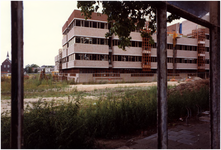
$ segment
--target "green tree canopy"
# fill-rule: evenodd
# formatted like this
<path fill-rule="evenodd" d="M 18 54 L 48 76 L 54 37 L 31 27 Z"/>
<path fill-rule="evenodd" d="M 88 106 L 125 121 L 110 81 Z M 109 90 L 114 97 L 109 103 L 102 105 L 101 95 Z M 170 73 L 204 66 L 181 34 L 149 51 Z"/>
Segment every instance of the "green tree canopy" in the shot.
<path fill-rule="evenodd" d="M 40 67 L 38 65 L 34 64 L 28 65 L 30 64 L 26 65 L 24 70 L 28 73 L 33 73 L 32 68 L 35 68 Z M 37 69 L 35 69 L 34 71 L 36 74 L 37 70 Z"/>
<path fill-rule="evenodd" d="M 36 64 L 31 64 L 31 67 L 35 68 L 38 67 L 40 67 Z"/>
<path fill-rule="evenodd" d="M 152 34 L 156 31 L 156 8 L 152 7 L 150 4 L 154 2 L 146 1 L 78 1 L 77 7 L 81 9 L 81 13 L 82 11 L 86 19 L 91 18 L 92 11 L 93 12 L 97 12 L 100 7 L 99 3 L 100 4 L 102 4 L 102 14 L 106 14 L 108 18 L 107 20 L 111 25 L 111 27 L 108 33 L 106 33 L 105 37 L 108 37 L 114 35 L 112 34 L 118 35 L 120 41 L 119 48 L 122 48 L 124 51 L 126 46 L 130 46 L 130 33 L 136 29 L 143 29 L 148 18 L 149 23 L 148 27 L 151 31 L 151 35 Z M 172 22 L 175 19 L 180 19 L 180 17 L 174 14 L 170 14 L 167 19 L 168 22 Z"/>

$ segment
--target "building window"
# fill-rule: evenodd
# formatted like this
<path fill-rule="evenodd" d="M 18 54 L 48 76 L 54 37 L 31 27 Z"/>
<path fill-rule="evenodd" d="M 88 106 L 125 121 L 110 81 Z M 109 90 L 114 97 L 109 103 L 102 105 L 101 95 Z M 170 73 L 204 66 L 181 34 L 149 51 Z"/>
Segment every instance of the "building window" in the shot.
<path fill-rule="evenodd" d="M 92 44 L 96 44 L 97 42 L 96 43 L 97 39 L 96 38 L 92 38 Z"/>
<path fill-rule="evenodd" d="M 101 23 L 101 28 L 104 29 L 104 23 Z"/>
<path fill-rule="evenodd" d="M 81 22 L 80 20 L 76 20 L 76 26 L 81 26 L 80 23 L 81 25 L 80 21 Z"/>
<path fill-rule="evenodd" d="M 8 64 L 8 69 L 10 67 Z"/>
<path fill-rule="evenodd" d="M 76 43 L 80 43 L 80 37 L 76 37 Z"/>
<path fill-rule="evenodd" d="M 104 45 L 104 39 L 101 39 L 101 44 Z"/>
<path fill-rule="evenodd" d="M 85 21 L 85 27 L 89 27 L 89 21 Z"/>
<path fill-rule="evenodd" d="M 93 28 L 97 28 L 97 22 L 93 22 Z"/>
<path fill-rule="evenodd" d="M 209 47 L 206 47 L 206 51 L 209 52 Z"/>

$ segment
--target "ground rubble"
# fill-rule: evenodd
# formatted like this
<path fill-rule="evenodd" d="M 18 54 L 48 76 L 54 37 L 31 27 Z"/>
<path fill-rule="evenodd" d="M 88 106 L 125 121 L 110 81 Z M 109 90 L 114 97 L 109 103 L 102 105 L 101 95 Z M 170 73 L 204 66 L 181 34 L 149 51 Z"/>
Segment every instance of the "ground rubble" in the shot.
<path fill-rule="evenodd" d="M 173 88 L 168 90 L 168 95 L 176 91 L 180 92 L 181 94 L 185 91 L 191 91 L 198 90 L 203 87 L 209 87 L 209 79 L 199 79 L 195 80 L 191 80 L 185 83 L 182 83 Z"/>

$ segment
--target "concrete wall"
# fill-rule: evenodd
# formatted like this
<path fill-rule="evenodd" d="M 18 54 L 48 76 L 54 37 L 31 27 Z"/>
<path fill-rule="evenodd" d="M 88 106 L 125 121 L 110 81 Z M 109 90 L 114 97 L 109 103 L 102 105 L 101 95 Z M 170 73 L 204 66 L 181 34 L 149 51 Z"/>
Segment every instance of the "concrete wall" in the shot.
<path fill-rule="evenodd" d="M 121 74 L 120 73 L 120 77 L 93 77 L 93 74 L 89 74 L 90 73 L 86 74 L 79 74 L 79 78 L 77 74 L 76 77 L 71 77 L 74 78 L 78 78 L 75 80 L 79 83 L 95 82 L 99 83 L 97 82 L 156 82 L 157 78 L 157 74 L 155 74 L 152 76 L 143 76 L 131 77 L 131 74 L 125 74 L 127 73 Z"/>
<path fill-rule="evenodd" d="M 132 38 L 131 40 L 134 41 L 142 41 L 142 38 L 140 33 L 138 32 L 131 32 L 130 35 Z M 115 40 L 120 38 L 116 35 L 113 35 L 113 39 L 115 39 Z"/>
<path fill-rule="evenodd" d="M 197 24 L 187 20 L 185 21 L 183 21 L 182 24 L 182 33 L 183 35 L 192 34 L 192 30 L 193 30 L 197 28 Z"/>
<path fill-rule="evenodd" d="M 93 28 L 85 27 L 80 27 L 76 26 L 74 27 L 69 31 L 68 36 L 69 39 L 74 36 L 85 36 L 94 37 L 99 38 L 97 37 L 104 38 L 105 38 L 105 35 L 108 31 L 108 29 Z"/>
<path fill-rule="evenodd" d="M 141 69 L 142 67 L 141 66 L 141 62 L 136 62 L 122 61 L 113 61 L 113 68 L 137 68 Z"/>
<path fill-rule="evenodd" d="M 129 73 L 124 73 L 120 74 L 120 77 L 93 77 L 93 74 L 87 73 L 89 74 L 84 73 L 86 74 L 76 74 L 76 76 L 71 77 L 69 76 L 68 78 L 73 80 L 74 78 L 75 82 L 80 83 L 97 82 L 97 83 L 102 82 L 102 83 L 119 82 L 157 82 L 157 74 L 155 74 L 152 76 L 131 76 L 131 74 Z M 183 79 L 189 78 L 188 77 L 188 73 L 180 73 L 179 76 L 167 76 L 168 81 L 169 80 L 174 78 L 178 80 Z M 192 74 L 196 75 L 195 73 Z M 191 76 L 194 77 L 196 76 Z"/>
<path fill-rule="evenodd" d="M 121 49 L 117 46 L 113 46 L 113 55 L 123 55 L 138 56 L 142 56 L 142 48 L 140 47 L 126 47 L 125 51 Z"/>
<path fill-rule="evenodd" d="M 93 74 L 79 74 L 79 81 L 78 79 L 79 83 L 84 83 L 91 82 L 95 81 L 93 79 Z"/>
<path fill-rule="evenodd" d="M 108 55 L 109 53 L 109 49 L 108 45 L 103 45 L 87 44 L 80 43 L 76 43 L 72 45 L 68 48 L 68 55 L 72 54 L 73 53 L 82 53 L 97 54 L 104 54 Z"/>
<path fill-rule="evenodd" d="M 157 80 L 157 76 L 155 73 L 154 76 L 149 76 L 143 77 L 139 76 L 135 77 L 131 77 L 131 74 L 121 74 L 120 77 L 123 78 L 124 81 L 127 82 L 153 82 Z"/>
<path fill-rule="evenodd" d="M 192 38 L 188 38 L 182 37 L 181 38 L 177 38 L 177 45 L 186 45 L 197 46 L 197 39 Z"/>
<path fill-rule="evenodd" d="M 66 63 L 63 63 L 62 65 L 62 69 L 71 68 L 109 68 L 109 64 L 108 61 L 100 61 L 84 60 L 71 60 L 73 61 L 69 61 L 66 66 Z"/>

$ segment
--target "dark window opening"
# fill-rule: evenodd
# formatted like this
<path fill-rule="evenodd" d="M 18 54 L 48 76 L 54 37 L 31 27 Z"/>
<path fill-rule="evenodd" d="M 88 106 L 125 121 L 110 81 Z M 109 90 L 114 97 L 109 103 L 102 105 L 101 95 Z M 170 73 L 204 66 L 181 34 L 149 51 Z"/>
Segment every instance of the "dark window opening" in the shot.
<path fill-rule="evenodd" d="M 80 23 L 81 21 L 80 20 L 76 20 L 76 26 L 81 26 Z"/>
<path fill-rule="evenodd" d="M 80 37 L 76 37 L 75 40 L 76 38 L 76 43 L 80 43 Z"/>
<path fill-rule="evenodd" d="M 142 47 L 142 42 L 139 42 L 139 47 Z"/>
<path fill-rule="evenodd" d="M 89 27 L 89 21 L 85 21 L 85 27 Z"/>
<path fill-rule="evenodd" d="M 135 47 L 135 41 L 132 41 L 132 47 Z"/>
<path fill-rule="evenodd" d="M 101 44 L 104 45 L 104 39 L 101 39 Z"/>
<path fill-rule="evenodd" d="M 104 29 L 104 23 L 101 23 L 101 28 Z"/>
<path fill-rule="evenodd" d="M 97 39 L 95 38 L 92 39 L 92 44 L 96 44 Z"/>
<path fill-rule="evenodd" d="M 80 58 L 79 54 L 76 54 L 75 57 L 76 60 L 80 60 Z"/>
<path fill-rule="evenodd" d="M 97 28 L 97 22 L 93 22 L 93 28 Z"/>

